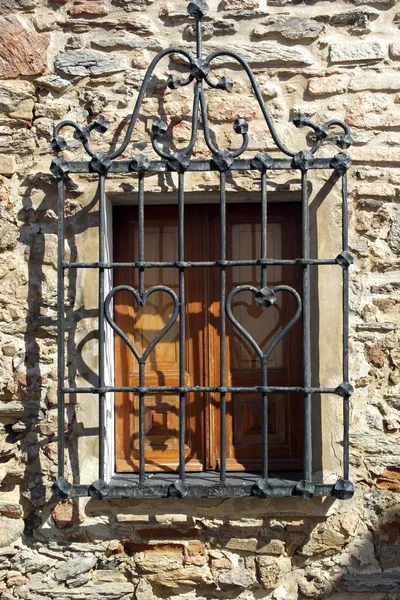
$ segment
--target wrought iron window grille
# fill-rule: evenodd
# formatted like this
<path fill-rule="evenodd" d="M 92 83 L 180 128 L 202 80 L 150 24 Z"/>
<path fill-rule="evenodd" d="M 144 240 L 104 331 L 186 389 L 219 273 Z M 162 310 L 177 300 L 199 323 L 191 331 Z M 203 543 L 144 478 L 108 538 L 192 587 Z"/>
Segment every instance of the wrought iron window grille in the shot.
<path fill-rule="evenodd" d="M 342 151 L 330 158 L 319 158 L 316 153 L 332 127 L 340 129 L 337 146 L 344 150 L 352 144 L 350 130 L 344 122 L 334 119 L 319 126 L 301 114 L 294 119 L 294 126 L 311 128 L 315 137 L 312 148 L 294 152 L 282 143 L 273 124 L 250 66 L 236 53 L 230 50 L 216 50 L 203 59 L 202 42 L 202 20 L 209 8 L 203 0 L 194 0 L 188 3 L 188 12 L 196 21 L 196 56 L 181 48 L 172 47 L 159 52 L 149 66 L 141 86 L 125 137 L 119 148 L 107 154 L 95 153 L 90 144 L 91 131 L 106 132 L 110 123 L 101 115 L 87 127 L 68 120 L 62 121 L 55 128 L 52 146 L 54 152 L 60 153 L 68 146 L 60 131 L 66 127 L 72 127 L 90 159 L 85 161 L 68 161 L 61 157 L 52 160 L 51 169 L 58 186 L 58 475 L 52 490 L 58 498 L 89 496 L 97 498 L 204 497 L 254 496 L 262 498 L 293 495 L 306 499 L 315 496 L 332 496 L 342 499 L 350 498 L 355 490 L 349 479 L 349 400 L 353 390 L 349 380 L 348 322 L 349 268 L 353 261 L 348 249 L 347 171 L 351 164 L 350 157 Z M 186 58 L 189 70 L 186 80 L 170 74 L 166 83 L 171 90 L 194 83 L 191 138 L 185 149 L 170 154 L 160 147 L 159 141 L 167 132 L 167 124 L 160 120 L 153 123 L 151 141 L 154 150 L 161 160 L 152 160 L 141 154 L 117 161 L 128 147 L 151 76 L 161 59 L 171 54 L 179 54 Z M 185 270 L 193 267 L 215 267 L 220 269 L 220 302 L 222 306 L 220 324 L 220 385 L 215 387 L 185 387 Z M 263 152 L 251 159 L 241 158 L 248 145 L 248 123 L 238 118 L 233 125 L 234 131 L 243 138 L 240 148 L 233 152 L 217 148 L 212 141 L 203 86 L 230 91 L 234 83 L 226 76 L 213 80 L 211 69 L 214 60 L 227 55 L 239 64 L 246 72 L 266 123 L 276 146 L 285 158 L 274 158 Z M 64 274 L 66 269 L 94 269 L 98 271 L 98 386 L 65 388 L 65 331 Z M 310 327 L 310 268 L 323 265 L 336 265 L 342 269 L 343 355 L 342 361 L 343 381 L 335 388 L 311 387 Z M 184 255 L 184 181 L 186 171 L 220 171 L 220 214 L 221 232 L 220 259 L 215 262 L 188 262 Z M 267 175 L 269 170 L 285 170 L 298 169 L 301 175 L 302 235 L 302 256 L 292 260 L 268 259 L 266 241 Z M 261 212 L 261 254 L 258 260 L 227 261 L 226 244 L 226 171 L 259 171 L 260 178 Z M 220 399 L 221 464 L 217 479 L 199 485 L 185 470 L 185 395 L 192 391 L 215 392 Z M 125 485 L 105 481 L 105 393 L 127 391 L 139 395 L 139 473 L 135 484 Z M 98 397 L 99 431 L 99 478 L 90 485 L 72 484 L 65 479 L 64 460 L 65 395 L 95 393 Z M 144 185 L 146 173 L 163 173 L 178 172 L 178 224 L 179 240 L 178 259 L 173 262 L 146 262 L 144 252 Z M 270 476 L 268 458 L 268 395 L 275 392 L 297 393 L 303 396 L 304 441 L 302 478 L 295 482 Z M 99 241 L 99 259 L 91 263 L 65 261 L 64 244 L 65 184 L 70 173 L 98 173 Z M 233 479 L 226 471 L 226 393 L 243 392 L 262 394 L 262 475 L 244 473 Z M 176 478 L 157 483 L 145 473 L 145 444 L 144 415 L 146 393 L 173 392 L 179 395 L 179 471 Z M 105 187 L 107 175 L 116 173 L 135 173 L 138 179 L 138 206 L 139 234 L 138 261 L 131 263 L 114 263 L 105 261 Z M 338 256 L 328 259 L 311 258 L 307 173 L 314 169 L 334 170 L 342 182 L 342 250 Z M 334 394 L 343 400 L 343 475 L 333 484 L 313 481 L 312 465 L 312 397 L 316 394 Z M 162 290 L 172 297 L 174 309 L 171 318 L 142 354 L 113 320 L 112 299 L 122 288 L 133 294 L 138 306 L 144 305 L 152 292 Z M 274 304 L 277 293 L 293 295 L 297 306 L 295 314 L 266 349 L 261 349 L 251 335 L 235 318 L 232 311 L 232 299 L 242 290 L 253 292 L 257 303 L 266 308 Z M 261 361 L 262 385 L 248 388 L 226 386 L 225 344 L 226 317 L 250 344 Z M 301 387 L 268 386 L 268 357 L 302 315 L 303 383 Z M 145 364 L 151 352 L 175 321 L 179 321 L 180 363 L 179 386 L 145 386 Z M 125 341 L 139 365 L 139 385 L 135 387 L 107 386 L 105 380 L 105 328 L 107 324 Z M 267 286 L 267 266 L 295 264 L 302 270 L 302 297 L 289 285 Z M 261 276 L 261 286 L 243 285 L 230 291 L 226 289 L 226 273 L 230 266 L 259 265 Z M 173 267 L 179 272 L 179 294 L 163 284 L 144 290 L 145 270 L 152 267 Z M 138 290 L 128 286 L 115 287 L 105 296 L 105 272 L 118 267 L 137 269 L 139 274 Z M 206 144 L 212 155 L 209 160 L 195 160 L 190 157 L 198 135 L 199 110 Z"/>

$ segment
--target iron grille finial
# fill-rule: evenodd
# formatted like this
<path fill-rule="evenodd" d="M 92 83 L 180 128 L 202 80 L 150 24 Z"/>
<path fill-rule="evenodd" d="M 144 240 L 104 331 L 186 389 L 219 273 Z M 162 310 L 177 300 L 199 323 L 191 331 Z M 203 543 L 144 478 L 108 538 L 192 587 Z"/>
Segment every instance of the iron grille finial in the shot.
<path fill-rule="evenodd" d="M 193 17 L 197 20 L 201 20 L 205 16 L 209 10 L 207 3 L 202 0 L 192 0 L 188 5 L 187 10 L 188 14 Z"/>

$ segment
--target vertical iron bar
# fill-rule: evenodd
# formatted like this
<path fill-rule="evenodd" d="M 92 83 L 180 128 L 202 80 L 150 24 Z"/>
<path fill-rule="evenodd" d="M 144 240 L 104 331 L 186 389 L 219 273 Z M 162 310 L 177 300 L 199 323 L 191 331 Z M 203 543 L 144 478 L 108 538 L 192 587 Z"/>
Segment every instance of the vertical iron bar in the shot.
<path fill-rule="evenodd" d="M 196 19 L 196 55 L 198 59 L 201 59 L 202 55 L 202 23 L 201 19 Z"/>
<path fill-rule="evenodd" d="M 311 387 L 311 365 L 310 342 L 310 264 L 303 265 L 302 276 L 303 312 L 302 335 L 303 333 L 303 383 L 304 387 Z M 312 433 L 311 394 L 305 394 L 304 400 L 304 480 L 311 482 L 312 478 Z M 301 183 L 302 211 L 302 257 L 306 259 L 310 258 L 310 242 L 309 211 L 307 187 L 307 172 L 302 170 Z"/>
<path fill-rule="evenodd" d="M 105 385 L 105 332 L 104 327 L 105 323 L 104 310 L 104 281 L 105 271 L 103 267 L 99 267 L 98 307 L 99 348 L 99 386 L 102 390 Z M 105 258 L 105 234 L 106 230 L 105 223 L 105 176 L 100 174 L 99 181 L 99 262 L 103 265 Z M 104 481 L 105 465 L 105 396 L 104 392 L 100 392 L 99 397 L 99 479 Z"/>
<path fill-rule="evenodd" d="M 349 290 L 349 279 L 348 268 L 342 269 L 343 287 L 343 382 L 349 384 Z M 347 393 L 343 398 L 343 426 L 344 430 L 343 449 L 343 475 L 345 480 L 349 480 L 349 396 Z M 343 252 L 348 252 L 348 210 L 347 187 L 347 173 L 345 172 L 342 177 L 342 248 Z"/>
<path fill-rule="evenodd" d="M 262 392 L 262 478 L 266 481 L 268 478 L 268 396 L 266 392 Z M 263 358 L 262 361 L 262 386 L 267 386 L 267 360 Z"/>
<path fill-rule="evenodd" d="M 139 262 L 144 262 L 144 174 L 139 172 L 138 179 L 138 256 Z M 144 267 L 139 267 L 139 294 L 143 296 L 144 290 Z"/>
<path fill-rule="evenodd" d="M 139 393 L 139 484 L 143 483 L 145 479 L 145 393 L 141 391 Z M 139 363 L 139 386 L 140 388 L 144 387 L 145 375 L 145 362 L 141 361 Z"/>
<path fill-rule="evenodd" d="M 226 297 L 226 267 L 222 265 L 220 272 L 220 387 L 226 386 L 226 358 L 225 353 L 226 323 L 225 319 Z M 220 482 L 224 484 L 226 477 L 226 393 L 221 391 L 220 396 Z M 226 174 L 222 171 L 220 174 L 220 261 L 226 261 Z"/>
<path fill-rule="evenodd" d="M 58 418 L 58 478 L 64 478 L 64 422 L 65 418 L 64 409 L 64 395 L 63 391 L 65 374 L 65 338 L 64 293 L 64 272 L 63 268 L 64 254 L 64 212 L 65 196 L 64 181 L 62 178 L 58 183 L 58 261 L 57 284 L 57 297 L 58 301 L 57 308 L 57 323 L 58 333 L 57 342 L 58 350 L 57 377 L 58 381 L 57 396 Z"/>
<path fill-rule="evenodd" d="M 179 266 L 179 385 L 182 389 L 185 385 L 186 357 L 185 309 L 185 272 L 183 266 Z M 186 422 L 186 393 L 181 391 L 179 395 L 179 478 L 183 483 L 185 480 L 185 444 Z M 184 174 L 179 172 L 178 189 L 178 258 L 179 262 L 184 262 Z"/>
<path fill-rule="evenodd" d="M 139 394 L 139 484 L 143 483 L 145 479 L 145 393 L 141 391 Z M 144 174 L 139 172 L 138 179 L 138 254 L 139 262 L 144 262 Z M 139 267 L 139 293 L 141 297 L 145 291 L 145 276 L 144 267 Z M 139 387 L 142 388 L 145 386 L 145 362 L 139 362 Z"/>
<path fill-rule="evenodd" d="M 266 178 L 266 173 L 262 173 L 261 178 L 261 242 L 261 258 L 266 260 L 267 256 L 267 201 Z M 267 265 L 261 265 L 261 286 L 262 288 L 267 286 Z"/>
<path fill-rule="evenodd" d="M 262 392 L 262 478 L 266 481 L 268 478 L 268 397 L 266 392 Z M 266 173 L 262 173 L 261 178 L 261 259 L 267 259 L 267 201 L 266 178 Z M 262 386 L 267 387 L 267 373 L 268 367 L 266 359 L 263 359 L 261 364 L 262 370 Z M 261 289 L 267 286 L 267 265 L 261 265 Z"/>

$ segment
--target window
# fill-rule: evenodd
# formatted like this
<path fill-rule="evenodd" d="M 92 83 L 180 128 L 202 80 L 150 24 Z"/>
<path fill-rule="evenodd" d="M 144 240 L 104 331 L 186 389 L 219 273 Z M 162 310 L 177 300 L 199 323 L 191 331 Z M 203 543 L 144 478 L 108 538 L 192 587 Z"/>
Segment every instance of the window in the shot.
<path fill-rule="evenodd" d="M 97 153 L 90 146 L 91 131 L 106 133 L 109 123 L 101 116 L 85 127 L 68 120 L 56 125 L 52 147 L 58 154 L 68 146 L 60 131 L 71 126 L 91 160 L 84 161 L 56 158 L 50 166 L 58 187 L 58 478 L 52 489 L 61 498 L 90 495 L 96 497 L 162 497 L 299 496 L 303 498 L 332 495 L 342 499 L 351 497 L 354 489 L 349 479 L 349 400 L 352 392 L 348 367 L 348 268 L 353 261 L 348 251 L 347 171 L 352 161 L 344 152 L 318 158 L 319 145 L 329 136 L 343 150 L 353 143 L 348 126 L 335 119 L 318 126 L 301 114 L 293 121 L 297 128 L 311 128 L 311 147 L 297 152 L 284 146 L 276 132 L 249 64 L 233 51 L 218 50 L 202 58 L 202 18 L 209 9 L 203 0 L 191 0 L 187 12 L 196 19 L 196 57 L 183 49 L 172 48 L 161 51 L 148 67 L 122 144 L 107 154 Z M 187 79 L 170 74 L 166 83 L 171 90 L 194 83 L 192 129 L 187 147 L 168 152 L 160 142 L 169 127 L 161 120 L 152 124 L 151 143 L 157 159 L 132 152 L 117 160 L 128 149 L 149 83 L 160 61 L 169 55 L 186 59 Z M 232 125 L 241 145 L 235 152 L 217 148 L 210 132 L 204 86 L 229 92 L 233 83 L 225 74 L 216 79 L 210 72 L 222 56 L 238 64 L 246 73 L 279 156 L 245 154 L 249 143 L 248 124 L 239 117 Z M 334 351 L 342 356 L 342 378 L 325 388 L 313 383 L 311 347 L 311 274 L 327 267 L 341 270 L 342 348 Z M 90 339 L 98 338 L 98 373 L 79 388 L 65 369 L 78 358 L 65 342 L 66 277 L 78 270 L 91 270 L 98 274 L 96 324 Z M 75 249 L 67 261 L 65 249 L 65 196 L 69 176 L 76 173 L 98 177 L 98 258 L 77 262 Z M 98 422 L 90 428 L 98 433 L 98 478 L 91 484 L 68 480 L 65 471 L 65 397 L 83 402 L 93 416 L 93 397 L 97 402 Z M 335 206 L 335 216 L 341 221 L 342 243 L 333 256 L 319 258 L 310 251 L 310 217 L 308 172 L 325 170 L 341 183 L 341 206 Z M 313 421 L 316 397 L 342 399 L 342 477 L 324 482 L 313 474 Z M 106 180 L 116 174 L 131 178 L 137 186 L 138 210 L 116 209 L 116 257 L 106 255 Z M 178 206 L 145 208 L 145 175 L 169 176 L 175 173 Z M 185 173 L 219 172 L 218 207 L 208 205 L 209 195 L 203 189 L 198 207 L 185 202 Z M 273 170 L 292 175 L 296 170 L 299 206 L 267 204 L 267 179 Z M 253 189 L 258 189 L 258 205 L 227 203 L 227 178 L 239 174 L 249 173 Z M 106 478 L 106 444 L 110 434 L 106 413 L 113 393 L 117 404 L 117 466 L 121 473 Z M 116 333 L 116 382 L 106 379 L 112 350 L 106 343 L 110 326 Z M 200 112 L 208 158 L 192 156 L 198 132 Z M 297 469 L 302 466 L 299 476 L 276 477 L 271 470 Z M 337 403 L 332 414 L 339 420 Z"/>
<path fill-rule="evenodd" d="M 220 378 L 220 269 L 215 266 L 189 267 L 185 271 L 186 335 L 185 386 L 218 387 Z M 226 395 L 226 471 L 262 471 L 262 401 L 260 393 L 241 392 Z M 186 397 L 185 467 L 187 471 L 220 470 L 220 402 L 218 393 L 190 392 Z M 145 395 L 145 472 L 179 471 L 179 396 L 176 392 Z M 302 400 L 298 394 L 270 394 L 268 401 L 268 443 L 271 469 L 297 470 L 302 466 Z M 164 292 L 153 292 L 143 307 L 138 306 L 136 298 L 127 290 L 114 295 L 115 322 L 142 354 L 151 340 L 170 320 L 174 307 L 171 297 Z M 218 261 L 220 249 L 220 221 L 219 206 L 210 204 L 190 205 L 185 206 L 184 226 L 185 256 L 190 263 Z M 294 299 L 282 302 L 282 297 L 268 311 L 258 304 L 251 291 L 244 291 L 236 296 L 232 304 L 233 314 L 264 350 L 296 311 Z M 227 204 L 226 227 L 228 261 L 256 261 L 261 255 L 261 204 L 236 204 Z M 178 258 L 178 206 L 145 206 L 144 217 L 144 261 L 173 264 Z M 116 395 L 116 467 L 119 472 L 139 471 L 139 396 L 125 391 Z M 268 204 L 268 256 L 277 259 L 294 259 L 301 255 L 301 235 L 297 225 L 301 217 L 300 203 Z M 226 382 L 228 386 L 249 388 L 261 384 L 261 361 L 254 349 L 229 321 L 226 333 Z M 145 386 L 179 386 L 179 324 L 178 319 L 151 352 L 145 367 Z M 271 354 L 268 367 L 270 385 L 299 386 L 302 380 L 301 325 L 300 320 Z M 114 207 L 114 258 L 116 263 L 133 263 L 138 260 L 138 207 Z M 139 386 L 139 364 L 126 343 L 115 335 L 116 386 Z M 254 265 L 227 267 L 227 290 L 243 285 L 260 286 L 262 267 Z M 301 271 L 293 265 L 275 265 L 267 269 L 269 286 L 290 285 L 301 294 Z M 162 284 L 179 294 L 179 269 L 160 267 L 145 270 L 145 289 Z M 138 289 L 138 269 L 115 269 L 114 286 L 127 285 Z"/>

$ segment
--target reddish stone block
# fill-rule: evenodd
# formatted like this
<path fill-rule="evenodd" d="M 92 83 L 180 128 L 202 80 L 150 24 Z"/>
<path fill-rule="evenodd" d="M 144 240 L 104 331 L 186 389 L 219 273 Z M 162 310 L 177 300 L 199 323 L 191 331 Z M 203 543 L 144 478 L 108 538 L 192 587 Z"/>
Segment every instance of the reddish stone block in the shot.
<path fill-rule="evenodd" d="M 52 512 L 52 517 L 56 526 L 59 528 L 63 528 L 78 524 L 81 522 L 78 505 L 77 503 L 70 499 L 65 502 L 61 502 L 56 506 Z"/>
<path fill-rule="evenodd" d="M 92 16 L 106 16 L 109 12 L 109 7 L 104 0 L 86 0 L 83 2 L 75 2 L 73 6 L 68 10 L 69 16 L 81 16 L 85 15 Z"/>
<path fill-rule="evenodd" d="M 15 78 L 21 75 L 41 75 L 46 71 L 47 61 L 47 51 L 49 43 L 49 34 L 38 33 L 34 30 L 21 18 L 13 15 L 0 17 L 0 78 Z"/>
<path fill-rule="evenodd" d="M 382 368 L 384 365 L 386 360 L 386 356 L 382 349 L 381 345 L 378 343 L 374 344 L 374 345 L 366 347 L 365 352 L 366 357 L 369 363 L 378 368 Z"/>
<path fill-rule="evenodd" d="M 15 575 L 17 576 L 9 577 L 7 580 L 7 586 L 8 588 L 21 586 L 26 584 L 29 580 L 27 576 L 21 575 Z"/>
<path fill-rule="evenodd" d="M 377 487 L 381 489 L 397 492 L 400 492 L 400 468 L 396 467 L 387 467 L 382 475 L 379 476 L 377 480 Z"/>
<path fill-rule="evenodd" d="M 13 518 L 21 518 L 23 515 L 22 507 L 18 504 L 5 502 L 0 502 L 0 515 Z"/>
<path fill-rule="evenodd" d="M 349 74 L 340 74 L 338 75 L 332 75 L 328 77 L 316 77 L 309 80 L 308 85 L 308 91 L 310 95 L 316 97 L 320 96 L 333 95 L 343 93 L 346 91 L 350 78 Z"/>

